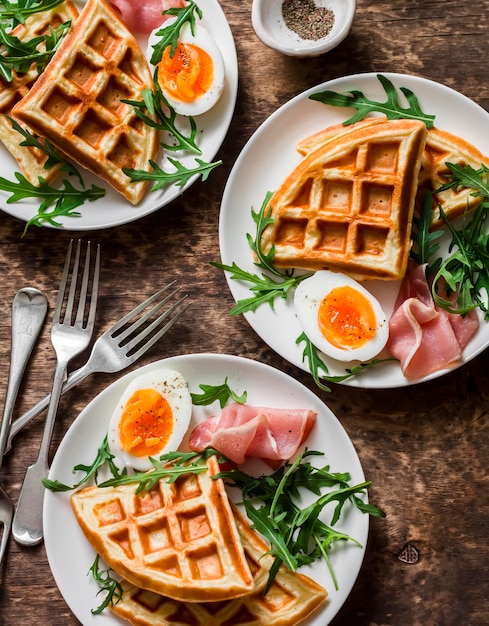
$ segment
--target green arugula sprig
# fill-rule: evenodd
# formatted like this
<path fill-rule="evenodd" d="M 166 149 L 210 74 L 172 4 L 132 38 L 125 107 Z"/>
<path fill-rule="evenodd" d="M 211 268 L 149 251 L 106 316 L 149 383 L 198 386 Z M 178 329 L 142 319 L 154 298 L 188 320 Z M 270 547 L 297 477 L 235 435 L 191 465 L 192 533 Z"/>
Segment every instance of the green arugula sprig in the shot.
<path fill-rule="evenodd" d="M 245 390 L 240 396 L 228 385 L 228 377 L 226 377 L 224 382 L 220 385 L 214 385 L 200 384 L 199 387 L 203 392 L 200 394 L 191 393 L 192 404 L 196 406 L 207 406 L 218 400 L 222 410 L 230 399 L 240 404 L 246 403 L 247 393 Z"/>
<path fill-rule="evenodd" d="M 106 595 L 103 601 L 96 609 L 92 609 L 92 614 L 97 615 L 103 612 L 107 607 L 116 605 L 122 598 L 124 592 L 119 581 L 112 576 L 112 570 L 108 569 L 102 570 L 99 567 L 99 562 L 100 556 L 97 554 L 93 563 L 89 571 L 100 588 L 97 594 L 98 595 L 106 591 Z"/>
<path fill-rule="evenodd" d="M 44 169 L 49 169 L 60 164 L 60 171 L 77 178 L 81 186 L 85 186 L 82 176 L 75 166 L 70 162 L 61 156 L 61 155 L 46 138 L 40 139 L 36 137 L 25 128 L 19 124 L 11 117 L 7 116 L 13 128 L 24 138 L 19 145 L 38 149 L 47 155 L 47 159 L 44 165 Z"/>
<path fill-rule="evenodd" d="M 106 464 L 114 477 L 126 474 L 126 470 L 120 471 L 116 464 L 113 462 L 114 456 L 109 450 L 108 443 L 108 438 L 106 435 L 103 442 L 97 451 L 96 457 L 90 465 L 80 464 L 74 466 L 73 473 L 80 471 L 84 472 L 84 476 L 79 481 L 73 485 L 69 486 L 57 480 L 52 480 L 45 477 L 42 481 L 44 487 L 54 492 L 65 492 L 75 490 L 93 478 L 96 484 L 98 480 L 98 473 Z"/>
<path fill-rule="evenodd" d="M 222 164 L 222 160 L 211 163 L 207 163 L 197 158 L 196 161 L 199 165 L 194 168 L 187 168 L 178 161 L 169 157 L 168 160 L 175 169 L 172 173 L 164 170 L 154 161 L 150 160 L 153 171 L 139 170 L 128 168 L 123 168 L 123 172 L 130 177 L 131 182 L 150 180 L 155 182 L 152 188 L 152 191 L 163 188 L 174 183 L 177 186 L 184 186 L 194 175 L 201 175 L 202 181 L 206 181 L 212 170 Z"/>
<path fill-rule="evenodd" d="M 420 120 L 425 123 L 427 128 L 433 128 L 435 116 L 424 113 L 415 94 L 409 89 L 405 87 L 399 87 L 408 102 L 408 106 L 402 106 L 396 89 L 392 82 L 385 76 L 378 73 L 377 77 L 386 93 L 386 100 L 382 102 L 370 99 L 357 89 L 344 93 L 338 93 L 330 90 L 314 93 L 309 98 L 329 105 L 354 108 L 357 112 L 342 124 L 347 125 L 352 124 L 367 117 L 371 113 L 383 113 L 389 120 L 404 119 Z"/>
<path fill-rule="evenodd" d="M 392 357 L 381 359 L 374 358 L 371 361 L 359 363 L 349 368 L 346 368 L 344 374 L 331 376 L 327 366 L 320 356 L 318 350 L 304 332 L 297 339 L 295 344 L 306 343 L 302 355 L 303 361 L 307 362 L 308 368 L 316 385 L 325 392 L 331 392 L 331 388 L 323 383 L 340 383 L 351 378 L 359 375 L 366 370 L 372 367 L 396 360 Z"/>
<path fill-rule="evenodd" d="M 61 225 L 56 219 L 62 216 L 77 217 L 81 214 L 75 210 L 88 201 L 92 202 L 104 196 L 105 190 L 94 185 L 87 189 L 79 189 L 73 186 L 69 180 L 63 180 L 61 188 L 54 187 L 48 183 L 40 176 L 38 186 L 32 184 L 19 172 L 15 172 L 16 182 L 0 177 L 0 189 L 12 194 L 7 200 L 8 204 L 29 198 L 43 198 L 36 215 L 28 220 L 24 229 L 23 237 L 31 225 L 40 226 L 48 223 L 57 227 Z"/>
<path fill-rule="evenodd" d="M 482 200 L 473 211 L 470 221 L 464 218 L 460 229 L 456 229 L 441 210 L 441 215 L 452 238 L 449 248 L 449 255 L 442 263 L 433 280 L 432 293 L 435 303 L 447 312 L 464 315 L 477 307 L 483 312 L 485 320 L 489 320 L 489 309 L 487 303 L 489 292 L 489 236 L 487 232 L 487 219 L 489 211 L 489 184 L 488 180 L 489 168 L 484 164 L 477 170 L 470 166 L 463 166 L 447 163 L 450 173 L 448 180 L 441 190 L 451 187 L 462 187 L 474 189 L 472 195 Z M 450 294 L 455 294 L 455 299 L 450 299 Z"/>
<path fill-rule="evenodd" d="M 339 540 L 349 540 L 359 544 L 354 538 L 330 528 L 339 521 L 345 503 L 350 502 L 363 513 L 379 517 L 385 517 L 385 513 L 374 505 L 365 503 L 363 499 L 371 483 L 366 481 L 353 486 L 349 484 L 350 477 L 349 473 L 331 473 L 328 465 L 316 469 L 308 460 L 311 456 L 323 456 L 322 452 L 305 450 L 293 463 L 287 462 L 271 475 L 251 476 L 236 467 L 218 474 L 227 484 L 240 489 L 245 510 L 254 527 L 267 538 L 270 544 L 270 552 L 274 557 L 274 564 L 270 571 L 265 593 L 269 589 L 282 562 L 293 571 L 304 565 L 320 559 L 325 559 L 337 589 L 337 583 L 328 555 L 333 543 Z M 308 491 L 318 497 L 311 504 L 300 508 L 301 492 Z M 319 518 L 326 506 L 336 502 L 329 524 Z M 324 488 L 331 489 L 323 494 Z"/>
<path fill-rule="evenodd" d="M 272 211 L 267 209 L 272 193 L 268 192 L 258 212 L 252 211 L 252 216 L 256 226 L 256 232 L 255 237 L 248 233 L 247 237 L 248 243 L 257 260 L 253 264 L 266 273 L 256 274 L 242 269 L 234 262 L 230 265 L 211 261 L 211 265 L 230 273 L 230 278 L 251 284 L 250 289 L 253 295 L 249 298 L 238 301 L 230 312 L 231 317 L 250 311 L 254 311 L 264 303 L 268 303 L 273 310 L 276 298 L 286 299 L 289 292 L 312 274 L 295 275 L 294 270 L 281 272 L 274 266 L 273 261 L 275 250 L 274 246 L 265 254 L 262 249 L 260 243 L 263 231 L 273 220 L 270 216 Z"/>
<path fill-rule="evenodd" d="M 190 133 L 186 135 L 177 127 L 177 115 L 175 111 L 168 102 L 163 93 L 157 79 L 156 70 L 153 80 L 153 90 L 147 89 L 142 91 L 143 101 L 120 100 L 134 107 L 136 115 L 147 125 L 161 131 L 170 133 L 172 139 L 172 143 L 162 143 L 162 146 L 169 151 L 184 151 L 200 155 L 201 151 L 196 142 L 197 130 L 197 126 L 195 120 L 192 116 L 188 117 L 190 128 Z"/>
<path fill-rule="evenodd" d="M 38 12 L 47 11 L 61 4 L 65 0 L 20 0 L 15 2 L 11 2 L 7 0 L 1 0 L 0 5 L 0 19 L 2 21 L 12 20 L 11 26 L 14 27 L 19 23 L 23 24 L 28 17 Z"/>
<path fill-rule="evenodd" d="M 11 82 L 13 69 L 19 74 L 27 73 L 34 63 L 38 72 L 40 74 L 58 48 L 61 42 L 71 27 L 71 21 L 69 20 L 61 24 L 55 28 L 50 27 L 49 32 L 45 34 L 26 40 L 22 40 L 15 36 L 7 32 L 8 26 L 0 23 L 0 44 L 4 47 L 5 51 L 0 57 L 0 77 L 7 82 Z"/>
<path fill-rule="evenodd" d="M 209 470 L 206 461 L 207 456 L 216 453 L 213 451 L 208 454 L 191 452 L 187 453 L 181 452 L 171 452 L 161 455 L 158 460 L 150 457 L 150 459 L 153 469 L 142 472 L 136 472 L 132 474 L 120 474 L 99 484 L 100 488 L 138 483 L 135 494 L 153 489 L 159 480 L 164 479 L 171 483 L 175 482 L 180 476 L 190 473 L 203 473 Z"/>
<path fill-rule="evenodd" d="M 162 15 L 175 16 L 176 18 L 173 22 L 156 32 L 156 36 L 160 38 L 157 43 L 153 46 L 153 53 L 150 60 L 151 64 L 156 65 L 161 61 L 164 50 L 170 45 L 170 56 L 173 57 L 178 44 L 181 29 L 186 22 L 189 22 L 192 34 L 194 34 L 196 16 L 202 19 L 202 11 L 193 0 L 189 0 L 183 8 L 171 8 L 164 11 Z"/>
<path fill-rule="evenodd" d="M 437 256 L 440 246 L 438 240 L 443 234 L 443 230 L 436 230 L 431 232 L 430 229 L 433 213 L 433 195 L 431 191 L 427 191 L 424 196 L 422 201 L 419 215 L 413 216 L 413 224 L 411 232 L 412 246 L 410 252 L 410 258 L 419 265 L 426 265 L 426 273 L 429 275 L 437 272 L 441 264 L 442 260 L 441 256 Z"/>

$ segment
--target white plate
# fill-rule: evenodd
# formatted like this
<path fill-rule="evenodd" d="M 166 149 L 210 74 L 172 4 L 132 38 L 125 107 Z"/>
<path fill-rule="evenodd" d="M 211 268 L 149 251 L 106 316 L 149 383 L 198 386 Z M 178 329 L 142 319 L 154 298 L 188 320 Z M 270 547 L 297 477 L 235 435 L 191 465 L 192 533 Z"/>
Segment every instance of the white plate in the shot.
<path fill-rule="evenodd" d="M 330 464 L 331 471 L 350 472 L 352 485 L 363 481 L 364 477 L 360 462 L 353 446 L 341 424 L 315 394 L 287 375 L 266 365 L 240 357 L 211 354 L 179 356 L 148 365 L 126 375 L 108 387 L 87 406 L 69 429 L 54 458 L 49 477 L 72 485 L 76 479 L 71 470 L 76 463 L 91 463 L 107 431 L 108 421 L 124 388 L 135 376 L 163 364 L 182 373 L 188 381 L 191 393 L 200 393 L 199 384 L 222 384 L 227 376 L 231 387 L 239 393 L 247 391 L 249 404 L 279 407 L 311 408 L 318 413 L 318 419 L 307 441 L 308 449 L 322 450 L 326 455 L 317 461 L 322 465 Z M 102 597 L 96 597 L 98 586 L 87 573 L 95 557 L 95 553 L 84 537 L 71 510 L 68 494 L 47 492 L 44 505 L 44 534 L 45 546 L 52 573 L 65 600 L 79 621 L 85 626 L 123 625 L 128 623 L 108 612 L 97 617 L 90 612 L 100 604 Z M 304 622 L 304 626 L 327 626 L 348 597 L 359 571 L 363 560 L 369 525 L 368 516 L 345 504 L 344 514 L 337 526 L 362 543 L 362 549 L 350 541 L 336 545 L 330 553 L 340 590 L 335 591 L 329 574 L 324 563 L 319 562 L 300 571 L 311 576 L 328 589 L 329 598 L 323 609 Z M 218 409 L 217 403 L 210 407 L 194 407 L 192 425 Z"/>
<path fill-rule="evenodd" d="M 332 124 L 343 122 L 354 114 L 354 109 L 334 107 L 309 99 L 310 95 L 327 89 L 338 92 L 348 92 L 353 89 L 362 91 L 371 99 L 386 101 L 385 93 L 375 74 L 368 73 L 339 78 L 317 86 L 297 96 L 276 111 L 252 136 L 238 158 L 231 172 L 223 195 L 219 230 L 221 257 L 223 263 L 230 266 L 234 262 L 245 271 L 257 273 L 245 233 L 256 234 L 256 226 L 252 220 L 251 209 L 258 212 L 268 191 L 275 191 L 301 159 L 295 148 L 299 140 Z M 483 154 L 489 154 L 489 114 L 468 98 L 445 86 L 419 77 L 387 73 L 382 73 L 398 88 L 407 87 L 417 96 L 424 112 L 436 115 L 435 126 L 459 135 L 477 147 Z M 295 340 L 303 332 L 295 315 L 292 292 L 287 300 L 277 299 L 273 310 L 266 304 L 259 307 L 257 311 L 244 314 L 248 322 L 262 339 L 276 352 L 291 363 L 305 371 L 309 371 L 302 358 L 305 343 L 297 345 Z M 347 380 L 343 384 L 366 388 L 395 388 L 421 382 L 405 379 L 397 362 L 365 370 L 361 375 Z M 369 281 L 364 284 L 380 301 L 387 315 L 392 312 L 400 282 Z M 464 351 L 464 362 L 469 361 L 489 345 L 489 324 L 482 322 L 479 329 Z M 250 297 L 249 285 L 232 279 L 225 273 L 233 296 L 236 301 Z M 342 375 L 348 366 L 322 356 L 330 375 Z M 445 374 L 448 370 L 441 370 L 422 380 L 432 379 Z"/>
<path fill-rule="evenodd" d="M 197 128 L 197 142 L 203 153 L 197 157 L 206 162 L 212 162 L 226 135 L 233 116 L 237 93 L 238 79 L 238 70 L 236 50 L 232 33 L 218 0 L 197 0 L 203 14 L 202 24 L 209 32 L 221 50 L 225 65 L 225 87 L 221 97 L 215 107 L 205 114 L 195 117 Z M 189 188 L 200 177 L 194 176 L 183 187 L 172 185 L 163 190 L 151 191 L 150 187 L 140 204 L 134 206 L 99 178 L 80 168 L 83 177 L 87 187 L 93 184 L 106 189 L 105 197 L 92 203 L 87 203 L 78 209 L 81 217 L 58 218 L 62 228 L 75 231 L 84 230 L 93 230 L 116 226 L 137 220 L 167 205 Z M 27 221 L 37 214 L 38 202 L 29 200 L 9 204 L 5 203 L 10 194 L 0 191 L 0 207 L 6 212 L 22 220 Z M 0 146 L 0 169 L 4 178 L 15 180 L 14 174 L 19 168 L 12 155 Z M 197 166 L 194 155 L 173 153 L 170 155 L 191 169 Z M 161 149 L 157 161 L 163 169 L 174 170 L 170 165 L 167 169 L 164 165 L 166 157 Z M 148 37 L 138 37 L 142 50 L 146 51 Z M 82 9 L 84 2 L 76 2 L 78 7 Z M 211 172 L 209 180 L 213 177 Z"/>

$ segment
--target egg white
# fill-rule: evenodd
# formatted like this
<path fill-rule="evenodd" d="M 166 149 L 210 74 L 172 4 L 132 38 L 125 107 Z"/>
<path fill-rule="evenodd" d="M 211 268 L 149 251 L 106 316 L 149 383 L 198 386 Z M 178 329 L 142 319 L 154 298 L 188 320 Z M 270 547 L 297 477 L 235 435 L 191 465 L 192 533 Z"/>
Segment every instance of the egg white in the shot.
<path fill-rule="evenodd" d="M 296 289 L 294 296 L 294 305 L 298 320 L 304 333 L 317 348 L 328 356 L 340 361 L 351 361 L 355 360 L 366 361 L 375 357 L 384 349 L 388 339 L 388 323 L 384 312 L 379 302 L 371 293 L 355 280 L 343 274 L 322 270 L 301 282 Z M 318 324 L 318 311 L 322 301 L 332 289 L 343 286 L 349 286 L 364 295 L 369 301 L 373 309 L 376 319 L 376 334 L 362 346 L 355 348 L 340 348 L 331 344 L 323 335 Z"/>
<path fill-rule="evenodd" d="M 121 443 L 119 433 L 119 422 L 125 406 L 128 401 L 137 390 L 144 389 L 153 389 L 166 398 L 172 410 L 174 422 L 173 430 L 166 446 L 158 453 L 157 457 L 167 452 L 177 450 L 189 427 L 192 410 L 192 403 L 187 381 L 179 372 L 165 368 L 160 368 L 150 372 L 142 374 L 134 379 L 126 388 L 119 401 L 110 420 L 108 430 L 108 446 L 110 451 L 114 456 L 117 464 L 121 469 L 125 467 L 143 471 L 151 469 L 152 465 L 149 458 L 136 456 L 124 449 Z"/>
<path fill-rule="evenodd" d="M 192 102 L 183 102 L 174 98 L 162 87 L 163 93 L 168 102 L 177 114 L 188 116 L 198 116 L 210 110 L 218 101 L 224 89 L 225 75 L 225 67 L 223 58 L 219 48 L 206 29 L 198 23 L 194 24 L 194 33 L 187 21 L 183 26 L 180 32 L 179 41 L 183 43 L 192 44 L 201 48 L 212 58 L 214 69 L 214 74 L 213 81 L 207 92 L 198 97 Z M 157 42 L 159 38 L 156 33 L 162 28 L 158 28 L 151 33 L 148 40 L 148 46 L 147 57 L 151 58 L 153 51 L 153 47 Z M 165 28 L 170 22 L 165 22 Z"/>

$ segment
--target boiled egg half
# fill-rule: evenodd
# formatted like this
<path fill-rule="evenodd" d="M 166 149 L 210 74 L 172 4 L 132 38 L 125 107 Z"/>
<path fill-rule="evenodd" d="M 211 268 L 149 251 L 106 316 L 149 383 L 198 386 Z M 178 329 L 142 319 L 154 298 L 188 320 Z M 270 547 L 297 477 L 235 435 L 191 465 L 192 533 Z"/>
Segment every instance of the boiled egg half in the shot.
<path fill-rule="evenodd" d="M 378 355 L 386 345 L 388 337 L 388 322 L 379 302 L 371 293 L 355 280 L 343 274 L 323 270 L 302 281 L 295 290 L 294 303 L 296 314 L 303 331 L 313 344 L 326 355 L 341 361 L 351 361 L 355 360 L 366 361 Z"/>
<path fill-rule="evenodd" d="M 137 376 L 125 389 L 110 420 L 108 432 L 108 443 L 110 452 L 114 455 L 118 465 L 144 471 L 152 468 L 150 457 L 157 457 L 167 452 L 177 450 L 189 426 L 192 410 L 192 403 L 186 379 L 178 372 L 164 367 Z"/>
<path fill-rule="evenodd" d="M 166 99 L 176 113 L 187 116 L 197 116 L 211 109 L 218 101 L 223 91 L 225 78 L 225 70 L 224 61 L 220 50 L 206 29 L 199 24 L 195 24 L 192 31 L 190 23 L 186 22 L 181 28 L 178 44 L 172 56 L 171 46 L 167 46 L 162 53 L 162 57 L 157 66 L 157 74 L 158 82 Z M 152 48 L 158 40 L 157 29 L 150 36 L 148 42 L 148 55 L 152 57 Z"/>

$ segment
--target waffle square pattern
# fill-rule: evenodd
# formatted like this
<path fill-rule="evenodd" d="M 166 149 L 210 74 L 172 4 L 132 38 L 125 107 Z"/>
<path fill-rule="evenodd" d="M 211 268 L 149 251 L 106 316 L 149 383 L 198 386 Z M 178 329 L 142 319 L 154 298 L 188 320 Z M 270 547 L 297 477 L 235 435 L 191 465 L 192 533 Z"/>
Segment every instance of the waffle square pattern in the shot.
<path fill-rule="evenodd" d="M 13 109 L 13 115 L 50 141 L 66 155 L 103 179 L 134 205 L 142 199 L 148 185 L 147 181 L 132 183 L 121 168 L 149 169 L 149 160 L 155 158 L 158 147 L 158 132 L 146 125 L 137 117 L 133 107 L 121 100 L 142 100 L 141 91 L 152 88 L 152 76 L 147 62 L 136 40 L 113 9 L 102 0 L 88 0 L 76 23 L 28 94 Z"/>
<path fill-rule="evenodd" d="M 254 581 L 239 536 L 235 521 L 222 480 L 212 478 L 220 469 L 214 456 L 208 460 L 208 471 L 201 473 L 185 473 L 172 484 L 161 479 L 153 491 L 136 494 L 137 485 L 133 484 L 105 488 L 91 487 L 72 494 L 71 503 L 79 524 L 90 543 L 112 569 L 134 585 L 178 600 L 196 602 L 226 600 L 249 593 L 254 588 Z"/>
<path fill-rule="evenodd" d="M 308 577 L 291 571 L 284 566 L 280 568 L 269 591 L 264 595 L 263 593 L 274 558 L 267 553 L 268 546 L 250 526 L 248 522 L 235 507 L 233 507 L 236 523 L 248 563 L 253 574 L 255 585 L 254 591 L 247 595 L 229 601 L 199 603 L 181 602 L 138 588 L 124 581 L 122 582 L 123 592 L 122 599 L 109 608 L 115 613 L 137 626 L 172 626 L 176 624 L 184 624 L 188 626 L 292 626 L 300 623 L 324 603 L 327 597 L 326 590 Z"/>
<path fill-rule="evenodd" d="M 274 246 L 274 263 L 277 267 L 300 268 L 311 270 L 329 269 L 344 272 L 358 279 L 400 279 L 405 274 L 409 251 L 411 229 L 422 153 L 425 146 L 427 132 L 424 123 L 412 120 L 398 120 L 368 125 L 364 124 L 333 137 L 306 155 L 273 195 L 267 208 L 273 221 L 263 232 L 261 242 L 262 248 L 266 253 Z"/>
<path fill-rule="evenodd" d="M 20 145 L 22 139 L 17 131 L 13 127 L 7 116 L 11 116 L 14 105 L 28 94 L 39 75 L 37 65 L 33 64 L 29 70 L 22 74 L 12 71 L 12 79 L 9 83 L 0 78 L 0 140 L 16 160 L 26 179 L 33 184 L 37 184 L 39 175 L 49 182 L 55 179 L 60 169 L 59 164 L 45 168 L 48 157 L 46 153 L 37 148 Z M 22 41 L 26 41 L 47 33 L 51 27 L 53 29 L 70 20 L 73 24 L 78 16 L 78 11 L 72 2 L 67 1 L 60 4 L 48 11 L 43 11 L 29 17 L 24 24 L 20 24 L 12 31 L 12 35 L 16 36 Z"/>

